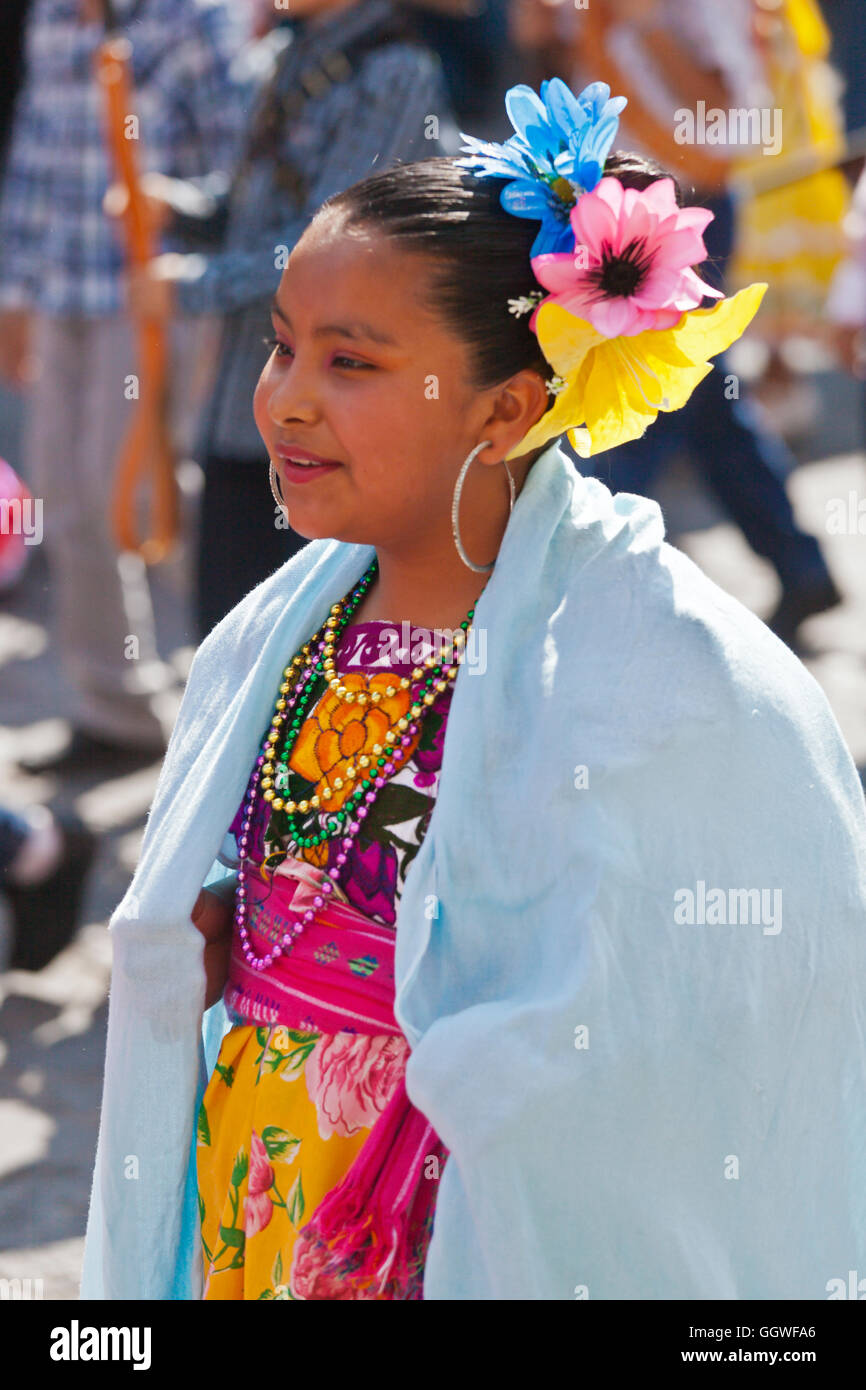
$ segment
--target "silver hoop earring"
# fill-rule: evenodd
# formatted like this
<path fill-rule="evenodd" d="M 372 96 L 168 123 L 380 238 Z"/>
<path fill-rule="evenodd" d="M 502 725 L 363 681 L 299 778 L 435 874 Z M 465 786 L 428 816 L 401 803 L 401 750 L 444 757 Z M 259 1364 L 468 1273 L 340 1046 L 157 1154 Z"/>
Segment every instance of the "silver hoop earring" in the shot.
<path fill-rule="evenodd" d="M 272 495 L 278 507 L 283 513 L 287 525 L 289 521 L 288 509 L 280 490 L 278 477 L 273 460 L 269 460 L 269 479 Z"/>
<path fill-rule="evenodd" d="M 477 565 L 468 558 L 463 545 L 459 529 L 459 505 L 463 484 L 467 471 L 476 457 L 484 448 L 489 446 L 490 441 L 483 441 L 472 450 L 465 460 L 455 485 L 452 506 L 452 527 L 455 544 L 459 555 L 464 564 L 476 573 L 487 573 L 493 569 L 496 560 L 487 565 Z M 508 477 L 510 494 L 509 517 L 513 508 L 516 494 L 515 484 L 506 460 L 502 459 Z"/>

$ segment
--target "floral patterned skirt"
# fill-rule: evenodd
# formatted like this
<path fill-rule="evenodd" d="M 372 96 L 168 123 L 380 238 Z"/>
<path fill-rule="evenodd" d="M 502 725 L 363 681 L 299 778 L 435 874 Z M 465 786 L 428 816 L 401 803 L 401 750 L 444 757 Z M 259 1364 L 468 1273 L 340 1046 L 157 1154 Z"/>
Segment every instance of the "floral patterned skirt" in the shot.
<path fill-rule="evenodd" d="M 199 1112 L 197 1134 L 197 1171 L 206 1300 L 304 1300 L 304 1259 L 295 1260 L 296 1235 L 329 1191 L 343 1179 L 403 1075 L 409 1048 L 404 1038 L 392 1035 L 326 1034 L 298 1031 L 281 1026 L 238 1025 L 226 1034 Z M 335 1299 L 347 1296 L 336 1286 L 330 1295 Z"/>

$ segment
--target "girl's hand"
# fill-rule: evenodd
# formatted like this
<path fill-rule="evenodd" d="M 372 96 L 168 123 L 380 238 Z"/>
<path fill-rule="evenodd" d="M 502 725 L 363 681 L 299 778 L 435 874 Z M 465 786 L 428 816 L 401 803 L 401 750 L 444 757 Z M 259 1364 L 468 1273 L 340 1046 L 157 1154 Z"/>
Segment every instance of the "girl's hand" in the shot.
<path fill-rule="evenodd" d="M 157 172 L 149 172 L 142 175 L 139 184 L 143 199 L 145 212 L 152 234 L 158 237 L 168 227 L 174 216 L 174 210 L 169 200 L 168 193 L 171 180 Z M 126 216 L 129 204 L 128 190 L 124 184 L 117 182 L 111 184 L 104 195 L 102 205 L 103 211 L 118 227 L 118 234 L 122 237 L 121 219 Z"/>
<path fill-rule="evenodd" d="M 227 979 L 233 928 L 233 899 L 225 899 L 206 889 L 201 889 L 192 911 L 191 920 L 206 941 L 203 958 L 206 976 L 205 1009 L 209 1009 L 221 996 Z"/>
<path fill-rule="evenodd" d="M 29 310 L 17 309 L 0 310 L 0 378 L 17 391 L 24 389 L 33 381 L 37 373 L 37 366 L 31 353 L 32 317 Z"/>
<path fill-rule="evenodd" d="M 866 331 L 859 325 L 840 325 L 833 326 L 832 339 L 833 345 L 845 369 L 858 379 L 866 380 Z"/>
<path fill-rule="evenodd" d="M 164 322 L 171 318 L 175 311 L 175 298 L 173 282 L 173 274 L 183 257 L 175 253 L 167 253 L 154 258 L 143 265 L 131 267 L 126 276 L 126 289 L 127 305 L 134 318 Z"/>

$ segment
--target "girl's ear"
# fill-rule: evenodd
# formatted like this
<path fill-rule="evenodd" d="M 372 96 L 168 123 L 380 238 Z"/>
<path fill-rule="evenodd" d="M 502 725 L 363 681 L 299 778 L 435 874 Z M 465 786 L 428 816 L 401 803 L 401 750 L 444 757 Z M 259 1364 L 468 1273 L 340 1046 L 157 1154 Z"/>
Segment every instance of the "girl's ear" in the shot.
<path fill-rule="evenodd" d="M 505 458 L 547 410 L 550 400 L 545 382 L 537 371 L 527 368 L 517 373 L 498 389 L 493 397 L 490 413 L 482 428 L 480 437 L 490 439 L 491 453 L 496 459 Z M 485 450 L 479 457 L 480 461 L 492 461 Z"/>

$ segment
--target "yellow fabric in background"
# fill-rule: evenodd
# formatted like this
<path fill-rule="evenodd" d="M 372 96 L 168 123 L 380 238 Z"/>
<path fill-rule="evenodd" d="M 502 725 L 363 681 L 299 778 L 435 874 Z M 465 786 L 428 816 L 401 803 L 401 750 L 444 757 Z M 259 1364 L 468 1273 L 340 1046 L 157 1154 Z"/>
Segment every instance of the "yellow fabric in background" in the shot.
<path fill-rule="evenodd" d="M 829 168 L 766 192 L 756 191 L 739 205 L 736 245 L 730 268 L 731 289 L 762 279 L 770 284 L 756 331 L 780 334 L 821 316 L 829 282 L 845 248 L 841 222 L 850 207 L 851 187 L 841 171 Z M 835 77 L 827 62 L 832 40 L 816 0 L 785 0 L 781 9 L 765 16 L 770 27 L 765 48 L 765 68 L 774 106 L 782 112 L 782 148 L 779 155 L 770 157 L 759 152 L 735 164 L 734 175 L 748 186 L 749 180 L 794 177 L 810 154 L 822 162 L 838 159 L 845 147 L 844 124 Z"/>

